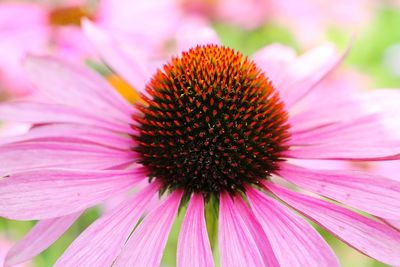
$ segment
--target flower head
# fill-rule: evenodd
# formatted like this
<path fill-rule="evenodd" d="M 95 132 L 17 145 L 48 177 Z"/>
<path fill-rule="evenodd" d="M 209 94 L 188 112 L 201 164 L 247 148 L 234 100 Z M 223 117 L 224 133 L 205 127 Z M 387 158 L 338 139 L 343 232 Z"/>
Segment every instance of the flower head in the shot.
<path fill-rule="evenodd" d="M 213 45 L 200 46 L 183 53 L 182 57 L 174 59 L 155 74 L 146 88 L 149 97 L 144 97 L 146 105 L 139 104 L 138 109 L 142 112 L 135 117 L 136 125 L 132 126 L 139 132 L 134 136 L 137 143 L 135 149 L 140 155 L 140 163 L 148 168 L 150 177 L 161 180 L 166 189 L 183 189 L 186 193 L 200 192 L 206 195 L 227 191 L 233 193 L 244 190 L 245 184 L 256 184 L 276 170 L 281 153 L 285 150 L 285 142 L 289 135 L 287 131 L 287 115 L 274 88 L 258 67 L 239 53 L 227 48 Z"/>
<path fill-rule="evenodd" d="M 1 178 L 0 183 L 0 215 L 12 219 L 40 221 L 27 236 L 11 250 L 6 259 L 7 264 L 12 265 L 34 256 L 55 241 L 84 210 L 134 188 L 140 189 L 114 209 L 107 212 L 84 231 L 70 246 L 55 265 L 64 266 L 159 266 L 172 224 L 181 206 L 188 204 L 177 247 L 177 266 L 214 266 L 213 255 L 207 231 L 204 208 L 213 200 L 218 210 L 218 240 L 222 266 L 339 266 L 336 257 L 324 240 L 313 227 L 293 210 L 301 213 L 365 254 L 392 265 L 400 264 L 400 232 L 375 218 L 397 220 L 400 213 L 400 184 L 396 181 L 366 172 L 305 167 L 308 160 L 367 161 L 397 160 L 400 156 L 400 141 L 388 134 L 379 115 L 354 105 L 367 100 L 363 97 L 348 99 L 341 93 L 329 92 L 329 97 L 316 103 L 312 95 L 325 88 L 317 86 L 342 59 L 331 45 L 321 46 L 299 57 L 290 49 L 277 45 L 266 47 L 249 59 L 230 49 L 219 45 L 198 46 L 175 57 L 152 75 L 136 53 L 124 53 L 124 48 L 92 28 L 87 26 L 90 38 L 111 67 L 142 94 L 143 103 L 133 105 L 124 99 L 98 74 L 84 67 L 47 57 L 31 57 L 26 63 L 27 72 L 46 98 L 42 103 L 18 102 L 0 105 L 0 118 L 26 121 L 39 124 L 24 136 L 3 140 L 0 149 Z M 32 246 L 32 240 L 42 240 L 39 246 Z M 368 213 L 368 217 L 360 214 L 348 207 Z M 309 194 L 299 193 L 299 188 Z"/>

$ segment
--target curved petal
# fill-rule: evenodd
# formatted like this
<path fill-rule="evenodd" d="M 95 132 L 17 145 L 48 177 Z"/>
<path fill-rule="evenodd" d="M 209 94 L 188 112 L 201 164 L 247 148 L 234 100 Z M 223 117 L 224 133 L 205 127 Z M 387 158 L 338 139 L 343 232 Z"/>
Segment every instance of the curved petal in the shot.
<path fill-rule="evenodd" d="M 389 226 L 363 216 L 334 204 L 321 200 L 287 190 L 270 183 L 264 184 L 278 197 L 294 208 L 308 217 L 345 242 L 367 255 L 385 263 L 391 265 L 400 265 L 400 233 Z"/>
<path fill-rule="evenodd" d="M 191 16 L 189 18 L 185 18 L 182 22 L 176 34 L 176 41 L 177 51 L 179 52 L 188 50 L 199 45 L 215 44 L 219 44 L 220 42 L 217 34 L 207 22 L 202 18 Z"/>
<path fill-rule="evenodd" d="M 73 107 L 78 110 L 84 111 L 90 114 L 97 115 L 101 115 L 107 112 L 107 118 L 127 123 L 131 121 L 131 116 L 135 109 L 120 95 L 116 91 L 104 78 L 92 70 L 85 66 L 48 56 L 30 56 L 24 61 L 24 66 L 29 78 L 42 94 L 50 98 L 51 102 Z"/>
<path fill-rule="evenodd" d="M 253 56 L 255 62 L 265 73 L 266 77 L 268 77 L 272 83 L 275 88 L 280 88 L 281 84 L 283 81 L 284 75 L 289 66 L 296 58 L 296 52 L 292 48 L 278 44 L 273 44 L 267 46 L 256 52 Z"/>
<path fill-rule="evenodd" d="M 61 217 L 39 221 L 25 237 L 16 244 L 8 251 L 5 262 L 6 265 L 9 266 L 15 265 L 31 259 L 45 250 L 63 235 L 69 228 L 80 216 L 83 212 L 79 212 Z"/>
<path fill-rule="evenodd" d="M 158 187 L 153 184 L 145 188 L 133 197 L 125 201 L 116 208 L 105 214 L 86 229 L 68 248 L 54 266 L 111 266 L 113 262 L 121 251 L 126 241 L 145 210 L 148 204 L 153 197 L 157 196 L 157 191 Z"/>
<path fill-rule="evenodd" d="M 129 189 L 143 179 L 142 170 L 122 171 L 81 171 L 54 169 L 27 171 L 8 175 L 0 179 L 0 215 L 9 219 L 24 220 L 38 220 L 59 217 L 78 212 L 102 202 L 104 200 Z"/>
<path fill-rule="evenodd" d="M 27 123 L 19 123 L 1 122 L 0 127 L 0 144 L 2 144 L 4 140 L 8 140 L 16 136 L 22 135 L 25 134 L 31 129 L 32 125 Z"/>
<path fill-rule="evenodd" d="M 140 33 L 153 45 L 159 45 L 169 39 L 179 25 L 181 13 L 182 13 L 178 2 L 171 0 L 149 0 L 143 1 L 121 0 L 103 0 L 99 3 L 100 15 L 100 23 L 106 27 L 114 30 L 115 31 L 120 31 L 131 34 Z"/>
<path fill-rule="evenodd" d="M 386 220 L 384 221 L 398 230 L 400 231 L 400 220 Z"/>
<path fill-rule="evenodd" d="M 101 113 L 96 115 L 75 109 L 76 108 L 56 104 L 27 102 L 23 101 L 17 101 L 19 102 L 2 103 L 0 106 L 0 120 L 14 122 L 23 122 L 36 124 L 51 123 L 72 123 L 98 127 L 113 131 L 120 132 L 128 134 L 133 132 L 129 123 L 124 123 L 108 119 L 103 116 L 107 111 L 106 110 Z"/>
<path fill-rule="evenodd" d="M 101 57 L 110 67 L 114 69 L 117 74 L 122 76 L 127 82 L 135 88 L 138 92 L 145 93 L 145 85 L 151 77 L 149 69 L 146 65 L 144 58 L 140 55 L 138 51 L 134 51 L 133 47 L 121 42 L 121 40 L 116 40 L 112 37 L 89 21 L 85 20 L 83 23 L 83 30 Z"/>
<path fill-rule="evenodd" d="M 267 235 L 276 256 L 279 262 L 280 266 L 325 266 L 329 267 L 334 266 L 340 266 L 340 265 L 335 255 L 323 238 L 319 234 L 310 224 L 300 217 L 272 198 L 268 197 L 254 189 L 247 189 L 246 194 L 250 202 L 255 215 Z"/>
<path fill-rule="evenodd" d="M 266 238 L 261 228 L 257 223 L 246 206 L 240 198 L 236 197 L 233 202 L 230 195 L 226 194 L 221 194 L 220 199 L 219 224 L 219 247 L 222 267 L 269 266 L 279 266 Z"/>
<path fill-rule="evenodd" d="M 64 168 L 96 170 L 107 169 L 128 162 L 134 162 L 135 157 L 135 153 L 107 148 L 91 144 L 69 143 L 45 142 L 36 142 L 30 143 L 17 143 L 0 146 L 0 176 L 5 175 L 11 172 L 29 170 L 27 169 L 48 168 Z"/>
<path fill-rule="evenodd" d="M 151 267 L 156 267 L 160 266 L 162 256 L 172 224 L 176 216 L 182 195 L 183 192 L 175 191 L 158 207 L 146 216 L 142 223 L 137 228 L 127 242 L 121 254 L 117 259 L 115 263 L 115 267 L 124 266 Z"/>
<path fill-rule="evenodd" d="M 0 6 L 0 30 L 21 29 L 26 29 L 26 27 L 37 27 L 44 26 L 46 22 L 46 10 L 38 4 L 30 3 L 11 3 L 13 2 L 6 3 L 2 2 Z M 18 17 L 18 20 L 14 19 Z"/>
<path fill-rule="evenodd" d="M 391 160 L 400 158 L 400 138 L 386 128 L 383 124 L 382 117 L 376 114 L 375 115 L 363 116 L 351 121 L 330 124 L 317 127 L 313 129 L 301 132 L 292 132 L 292 139 L 288 143 L 293 146 L 290 151 L 285 152 L 286 157 L 317 159 L 376 160 Z"/>
<path fill-rule="evenodd" d="M 353 144 L 334 143 L 315 146 L 301 147 L 290 150 L 284 153 L 284 156 L 289 158 L 308 159 L 318 159 L 341 160 L 375 161 L 396 160 L 400 159 L 400 150 L 399 148 L 400 144 L 396 142 L 391 145 L 381 146 L 377 144 L 368 147 L 367 142 L 360 144 L 355 143 Z"/>
<path fill-rule="evenodd" d="M 305 130 L 316 128 L 330 123 L 345 122 L 349 122 L 349 119 L 364 118 L 369 115 L 375 114 L 379 114 L 379 129 L 383 128 L 391 134 L 399 136 L 400 124 L 396 114 L 398 114 L 400 110 L 398 103 L 400 102 L 400 94 L 399 90 L 387 89 L 383 89 L 368 91 L 363 90 L 366 86 L 367 82 L 362 80 L 365 77 L 359 77 L 353 73 L 348 71 L 336 73 L 333 77 L 320 84 L 318 88 L 309 95 L 301 104 L 304 109 L 289 118 L 292 132 L 305 132 Z M 376 117 L 371 119 L 376 122 Z M 312 135 L 316 132 L 311 131 Z M 345 126 L 345 123 L 340 124 Z"/>
<path fill-rule="evenodd" d="M 297 105 L 295 110 L 290 115 L 289 122 L 292 132 L 297 132 L 315 128 L 321 125 L 325 125 L 333 123 L 349 121 L 376 112 L 370 109 L 370 104 L 362 98 L 367 94 L 366 89 L 370 83 L 366 77 L 357 72 L 346 69 L 344 70 L 341 69 L 329 75 Z"/>
<path fill-rule="evenodd" d="M 372 175 L 358 171 L 317 170 L 308 169 L 285 163 L 282 163 L 277 173 L 282 177 L 302 188 L 323 196 L 333 199 L 342 203 L 379 217 L 391 219 L 396 219 L 400 218 L 400 183 L 377 175 Z"/>
<path fill-rule="evenodd" d="M 305 133 L 309 131 L 313 131 L 315 129 L 322 128 L 330 125 L 334 125 L 339 123 L 364 116 L 368 114 L 362 107 L 362 103 L 359 98 L 357 99 L 349 99 L 348 95 L 346 100 L 336 97 L 329 93 L 329 100 L 324 100 L 320 98 L 314 102 L 305 104 L 307 109 L 295 114 L 289 116 L 288 122 L 291 126 L 290 131 L 295 134 L 300 133 Z M 349 114 L 353 114 L 350 118 Z"/>
<path fill-rule="evenodd" d="M 204 202 L 202 194 L 194 194 L 189 204 L 181 229 L 178 242 L 177 255 L 177 267 L 184 267 L 189 266 L 196 267 L 214 267 L 213 257 L 208 236 L 204 214 Z"/>
<path fill-rule="evenodd" d="M 73 143 L 73 141 L 78 141 L 84 143 L 94 143 L 101 146 L 109 147 L 124 150 L 130 149 L 134 144 L 134 140 L 129 137 L 123 136 L 119 134 L 96 127 L 92 127 L 84 125 L 72 124 L 50 124 L 46 125 L 35 126 L 25 134 L 0 139 L 0 144 L 6 144 L 26 142 L 38 142 L 45 141 L 52 142 L 63 141 Z"/>
<path fill-rule="evenodd" d="M 365 107 L 371 112 L 377 112 L 382 115 L 384 125 L 390 132 L 396 134 L 398 137 L 400 133 L 400 122 L 398 118 L 398 115 L 400 111 L 400 90 L 396 89 L 380 89 L 378 90 L 373 90 L 363 95 L 364 99 Z"/>
<path fill-rule="evenodd" d="M 341 55 L 337 53 L 336 48 L 331 44 L 325 44 L 311 50 L 301 56 L 292 63 L 287 70 L 282 80 L 283 82 L 279 85 L 278 89 L 287 109 L 290 109 L 305 96 L 340 63 L 342 62 L 347 53 L 347 51 Z"/>
<path fill-rule="evenodd" d="M 372 115 L 363 116 L 349 121 L 337 123 L 328 124 L 312 129 L 299 132 L 292 132 L 291 136 L 290 145 L 299 146 L 305 145 L 303 146 L 321 145 L 341 142 L 345 146 L 354 144 L 355 146 L 360 144 L 366 145 L 371 142 L 371 146 L 379 144 L 381 146 L 392 144 L 397 142 L 400 143 L 400 138 L 395 136 L 395 134 L 388 131 L 383 124 L 383 118 L 377 114 L 370 114 Z"/>

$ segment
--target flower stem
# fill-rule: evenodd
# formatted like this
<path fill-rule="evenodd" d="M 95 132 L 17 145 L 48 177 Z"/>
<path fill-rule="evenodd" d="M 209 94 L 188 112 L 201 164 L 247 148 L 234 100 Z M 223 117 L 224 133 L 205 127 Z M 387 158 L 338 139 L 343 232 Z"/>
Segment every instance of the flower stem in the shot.
<path fill-rule="evenodd" d="M 205 208 L 205 215 L 208 234 L 212 251 L 214 252 L 214 249 L 217 241 L 218 225 L 218 209 L 219 211 L 218 199 L 214 197 L 211 197 L 207 202 Z"/>

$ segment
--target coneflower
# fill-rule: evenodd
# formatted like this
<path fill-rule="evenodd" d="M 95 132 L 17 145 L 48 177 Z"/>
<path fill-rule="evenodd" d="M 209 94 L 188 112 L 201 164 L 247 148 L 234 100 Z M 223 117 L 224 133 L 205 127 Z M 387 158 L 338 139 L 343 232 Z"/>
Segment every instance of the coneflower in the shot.
<path fill-rule="evenodd" d="M 310 219 L 364 254 L 391 265 L 400 265 L 400 233 L 379 219 L 398 220 L 400 213 L 400 184 L 393 180 L 360 171 L 332 170 L 303 167 L 301 160 L 373 161 L 397 160 L 400 156 L 400 141 L 390 137 L 382 126 L 379 114 L 366 114 L 351 101 L 337 97 L 333 91 L 318 102 L 304 102 L 316 86 L 341 60 L 331 46 L 323 46 L 297 58 L 289 48 L 274 46 L 266 47 L 251 59 L 234 50 L 218 45 L 197 46 L 173 58 L 151 76 L 147 76 L 145 66 L 134 61 L 117 46 L 108 46 L 107 39 L 89 26 L 88 31 L 107 63 L 142 94 L 142 101 L 133 105 L 124 99 L 99 75 L 84 67 L 47 57 L 32 57 L 25 63 L 31 78 L 43 94 L 43 103 L 19 102 L 0 105 L 0 118 L 37 124 L 27 135 L 3 141 L 0 151 L 1 180 L 0 185 L 0 215 L 15 220 L 41 220 L 33 230 L 9 252 L 5 265 L 13 265 L 32 257 L 52 242 L 86 209 L 136 187 L 135 193 L 114 209 L 104 214 L 74 241 L 57 262 L 55 266 L 159 266 L 172 224 L 181 206 L 187 206 L 177 248 L 177 266 L 214 266 L 213 254 L 206 226 L 205 205 L 210 205 L 218 211 L 218 247 L 222 266 L 339 266 L 338 260 L 323 238 L 299 213 Z M 353 210 L 364 211 L 363 215 Z"/>

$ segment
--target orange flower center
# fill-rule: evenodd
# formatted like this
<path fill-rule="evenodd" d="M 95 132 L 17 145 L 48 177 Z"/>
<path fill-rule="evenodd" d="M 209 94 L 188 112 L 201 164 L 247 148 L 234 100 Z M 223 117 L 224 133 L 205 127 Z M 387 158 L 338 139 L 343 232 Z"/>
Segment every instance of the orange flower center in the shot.
<path fill-rule="evenodd" d="M 183 189 L 186 193 L 199 192 L 208 195 L 225 191 L 232 193 L 244 191 L 247 184 L 257 184 L 262 179 L 267 179 L 277 168 L 277 164 L 281 159 L 282 152 L 286 150 L 285 142 L 289 136 L 286 111 L 275 90 L 267 78 L 255 64 L 243 55 L 228 48 L 214 45 L 196 47 L 171 60 L 163 69 L 158 71 L 147 85 L 146 89 L 151 97 L 143 99 L 147 105 L 137 104 L 137 108 L 142 112 L 141 116 L 134 116 L 139 134 L 135 138 L 138 145 L 135 149 L 141 156 L 140 163 L 147 167 L 152 178 L 159 179 L 167 190 Z"/>
<path fill-rule="evenodd" d="M 82 18 L 87 18 L 93 20 L 94 18 L 92 14 L 88 11 L 81 7 L 77 6 L 71 6 L 69 7 L 63 7 L 54 9 L 50 12 L 49 17 L 49 22 L 51 25 L 58 26 L 80 26 Z"/>

